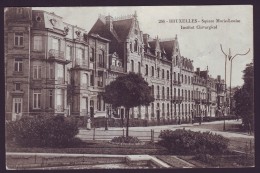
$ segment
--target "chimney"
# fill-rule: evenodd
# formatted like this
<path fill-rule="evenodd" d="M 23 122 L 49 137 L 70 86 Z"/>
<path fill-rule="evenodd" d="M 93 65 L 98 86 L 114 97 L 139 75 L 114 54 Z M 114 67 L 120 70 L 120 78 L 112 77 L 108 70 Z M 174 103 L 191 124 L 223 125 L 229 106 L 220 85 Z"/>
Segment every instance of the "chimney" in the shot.
<path fill-rule="evenodd" d="M 200 68 L 197 68 L 197 72 L 200 73 Z"/>
<path fill-rule="evenodd" d="M 106 26 L 111 32 L 113 29 L 113 17 L 109 15 L 105 17 L 106 21 Z"/>

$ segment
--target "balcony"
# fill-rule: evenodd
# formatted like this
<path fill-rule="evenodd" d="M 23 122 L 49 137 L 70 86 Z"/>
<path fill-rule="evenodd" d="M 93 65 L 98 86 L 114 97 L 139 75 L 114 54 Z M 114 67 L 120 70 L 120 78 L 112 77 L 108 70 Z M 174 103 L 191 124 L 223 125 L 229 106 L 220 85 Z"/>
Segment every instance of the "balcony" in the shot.
<path fill-rule="evenodd" d="M 200 104 L 200 99 L 199 98 L 195 98 L 194 100 L 196 104 Z"/>
<path fill-rule="evenodd" d="M 176 80 L 173 80 L 173 85 L 175 85 L 180 86 L 181 84 L 181 82 Z"/>
<path fill-rule="evenodd" d="M 56 108 L 56 112 L 63 112 L 64 110 L 63 111 L 63 106 L 61 105 L 57 105 Z"/>
<path fill-rule="evenodd" d="M 162 95 L 162 99 L 165 99 L 165 95 Z"/>
<path fill-rule="evenodd" d="M 156 98 L 159 99 L 160 99 L 160 95 L 157 95 Z"/>
<path fill-rule="evenodd" d="M 172 103 L 181 103 L 183 101 L 183 97 L 181 96 L 174 96 L 172 99 Z"/>
<path fill-rule="evenodd" d="M 124 71 L 123 67 L 118 66 L 110 65 L 110 70 L 112 71 L 119 72 L 123 73 Z"/>
<path fill-rule="evenodd" d="M 71 62 L 71 60 L 66 59 L 64 55 L 64 52 L 62 51 L 51 49 L 50 48 L 48 56 L 48 60 L 52 61 L 56 61 L 58 62 L 67 64 Z"/>
<path fill-rule="evenodd" d="M 207 99 L 201 99 L 202 104 L 207 104 Z"/>
<path fill-rule="evenodd" d="M 75 68 L 88 69 L 88 65 L 86 60 L 84 59 L 76 59 L 75 66 Z"/>

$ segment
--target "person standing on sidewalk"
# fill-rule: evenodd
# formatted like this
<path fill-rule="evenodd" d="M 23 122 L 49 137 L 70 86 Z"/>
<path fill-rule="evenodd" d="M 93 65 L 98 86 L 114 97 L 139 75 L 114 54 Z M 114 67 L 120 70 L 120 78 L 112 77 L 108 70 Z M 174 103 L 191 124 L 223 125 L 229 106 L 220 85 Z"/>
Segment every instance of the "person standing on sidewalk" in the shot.
<path fill-rule="evenodd" d="M 89 117 L 87 120 L 87 130 L 91 130 L 91 121 Z"/>

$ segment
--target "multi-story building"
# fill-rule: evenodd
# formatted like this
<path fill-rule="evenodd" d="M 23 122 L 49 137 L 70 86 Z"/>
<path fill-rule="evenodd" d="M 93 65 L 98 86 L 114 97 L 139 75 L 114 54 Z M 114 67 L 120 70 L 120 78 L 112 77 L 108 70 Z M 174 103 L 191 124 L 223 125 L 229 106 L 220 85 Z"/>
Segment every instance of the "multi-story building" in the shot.
<path fill-rule="evenodd" d="M 5 42 L 6 50 L 5 54 L 6 80 L 6 111 L 7 119 L 15 120 L 19 116 L 27 114 L 33 114 L 38 115 L 43 113 L 73 115 L 85 115 L 91 110 L 105 111 L 105 105 L 100 95 L 105 85 L 106 70 L 108 66 L 108 40 L 97 35 L 87 35 L 86 31 L 82 28 L 65 23 L 60 16 L 43 11 L 33 10 L 30 8 L 16 8 L 8 8 L 5 14 Z"/>
<path fill-rule="evenodd" d="M 140 73 L 150 86 L 155 101 L 148 106 L 135 107 L 130 110 L 130 117 L 157 121 L 175 119 L 180 122 L 183 120 L 190 121 L 193 116 L 214 116 L 215 107 L 221 105 L 222 93 L 219 88 L 221 82 L 208 77 L 208 71 L 198 71 L 194 72 L 193 61 L 181 55 L 177 35 L 173 38 L 168 39 L 152 38 L 148 34 L 144 34 L 140 29 L 136 13 L 122 18 L 114 18 L 110 16 L 100 16 L 88 34 L 83 28 L 63 22 L 62 17 L 46 12 L 23 7 L 7 8 L 5 15 L 5 44 L 6 90 L 6 119 L 14 120 L 23 115 L 58 114 L 77 116 L 84 116 L 109 109 L 113 112 L 113 116 L 124 117 L 124 107 L 114 108 L 104 102 L 101 94 L 106 86 L 119 75 L 124 75 L 130 72 Z"/>

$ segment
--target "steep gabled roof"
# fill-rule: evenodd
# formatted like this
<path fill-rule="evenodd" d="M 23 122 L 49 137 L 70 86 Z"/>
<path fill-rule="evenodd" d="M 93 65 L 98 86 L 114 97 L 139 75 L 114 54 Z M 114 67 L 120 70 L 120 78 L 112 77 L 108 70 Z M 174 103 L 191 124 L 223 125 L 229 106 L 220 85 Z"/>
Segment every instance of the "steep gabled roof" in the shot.
<path fill-rule="evenodd" d="M 175 40 L 170 40 L 168 41 L 162 41 L 160 42 L 160 46 L 163 47 L 164 51 L 166 52 L 167 56 L 167 57 L 170 61 L 173 54 L 173 51 L 175 47 Z"/>
<path fill-rule="evenodd" d="M 117 35 L 114 31 L 110 31 L 105 25 L 105 23 L 99 19 L 98 19 L 89 32 L 89 34 L 94 33 L 94 34 L 98 34 L 102 37 L 106 38 L 110 40 L 119 42 L 120 40 Z"/>
<path fill-rule="evenodd" d="M 126 19 L 122 20 L 113 21 L 113 28 L 115 32 L 118 36 L 121 41 L 127 40 L 126 39 L 129 34 L 133 21 L 133 20 L 131 17 L 130 19 Z"/>

